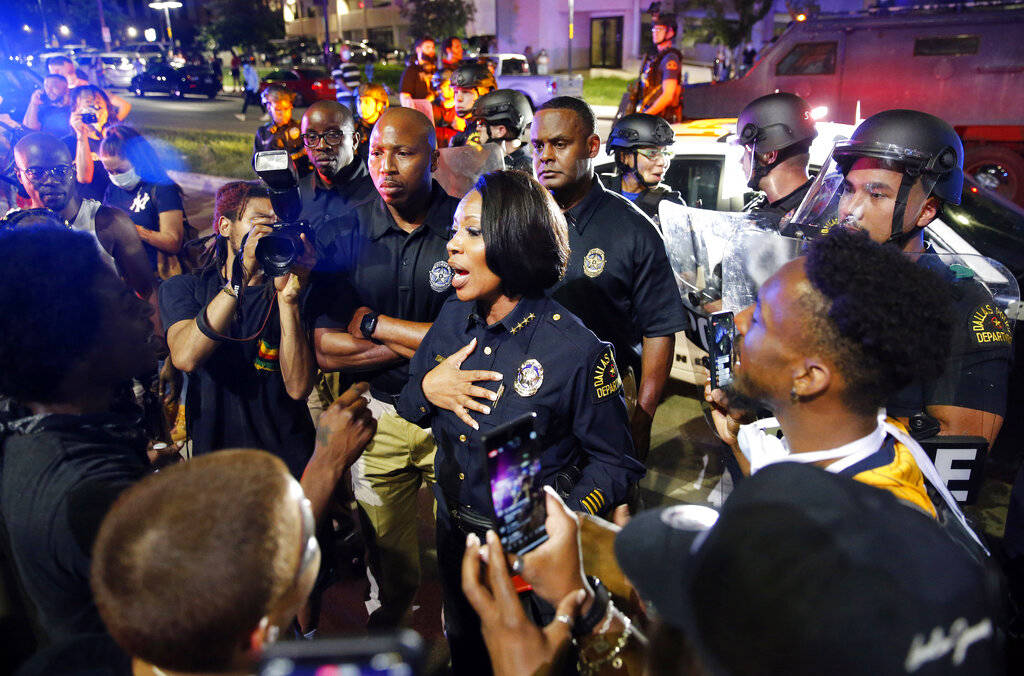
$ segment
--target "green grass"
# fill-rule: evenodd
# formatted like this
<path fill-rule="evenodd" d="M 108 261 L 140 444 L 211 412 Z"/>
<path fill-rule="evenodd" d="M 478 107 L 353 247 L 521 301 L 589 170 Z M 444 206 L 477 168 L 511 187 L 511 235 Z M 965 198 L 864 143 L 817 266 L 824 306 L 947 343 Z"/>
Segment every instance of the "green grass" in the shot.
<path fill-rule="evenodd" d="M 197 173 L 245 179 L 253 179 L 254 175 L 251 168 L 253 141 L 252 134 L 195 130 L 184 130 L 161 128 L 147 128 L 143 131 L 151 140 L 155 139 L 164 143 L 157 143 L 158 153 L 166 155 L 169 147 L 177 151 L 179 157 L 165 157 L 165 166 L 176 168 Z"/>
<path fill-rule="evenodd" d="M 584 74 L 584 81 L 583 90 L 585 99 L 593 105 L 609 105 L 618 106 L 630 80 L 613 77 L 590 77 Z"/>

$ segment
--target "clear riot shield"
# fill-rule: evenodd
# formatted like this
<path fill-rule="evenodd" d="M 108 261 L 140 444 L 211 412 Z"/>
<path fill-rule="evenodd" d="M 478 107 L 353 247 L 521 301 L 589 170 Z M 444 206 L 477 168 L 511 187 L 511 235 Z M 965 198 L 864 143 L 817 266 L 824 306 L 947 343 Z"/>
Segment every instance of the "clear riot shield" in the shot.
<path fill-rule="evenodd" d="M 459 199 L 471 190 L 479 176 L 488 172 L 504 169 L 504 158 L 498 144 L 490 143 L 481 146 L 476 144 L 459 147 L 440 149 L 438 166 L 433 175 L 448 194 Z"/>
<path fill-rule="evenodd" d="M 689 320 L 687 338 L 707 352 L 708 340 L 705 330 L 710 313 L 719 310 L 738 311 L 752 303 L 761 284 L 786 262 L 799 255 L 803 240 L 779 235 L 775 230 L 778 219 L 769 214 L 754 214 L 715 211 L 682 206 L 663 199 L 658 208 L 668 256 Z"/>

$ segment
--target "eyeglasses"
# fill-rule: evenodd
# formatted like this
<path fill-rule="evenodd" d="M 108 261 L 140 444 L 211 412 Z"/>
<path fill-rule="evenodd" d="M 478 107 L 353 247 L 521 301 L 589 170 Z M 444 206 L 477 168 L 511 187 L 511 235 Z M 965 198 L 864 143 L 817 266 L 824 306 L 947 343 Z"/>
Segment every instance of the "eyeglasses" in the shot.
<path fill-rule="evenodd" d="M 674 156 L 674 152 L 668 148 L 660 149 L 645 149 L 637 150 L 636 152 L 651 161 L 655 161 L 660 158 L 663 158 L 669 160 Z"/>
<path fill-rule="evenodd" d="M 35 182 L 41 181 L 47 176 L 59 181 L 67 179 L 74 171 L 74 163 L 70 164 L 62 164 L 44 168 L 36 167 L 31 167 L 20 170 L 30 181 Z"/>
<path fill-rule="evenodd" d="M 321 138 L 326 141 L 327 145 L 335 146 L 340 144 L 350 132 L 338 129 L 329 129 L 321 134 L 316 132 L 307 132 L 301 135 L 305 147 L 313 147 L 318 146 Z"/>

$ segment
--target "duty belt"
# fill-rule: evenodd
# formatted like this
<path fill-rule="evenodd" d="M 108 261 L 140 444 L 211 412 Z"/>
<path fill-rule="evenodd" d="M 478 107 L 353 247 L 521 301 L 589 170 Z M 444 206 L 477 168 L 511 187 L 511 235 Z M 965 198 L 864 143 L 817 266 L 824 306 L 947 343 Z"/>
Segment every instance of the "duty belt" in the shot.
<path fill-rule="evenodd" d="M 474 533 L 483 541 L 484 541 L 487 530 L 495 528 L 495 524 L 491 518 L 468 506 L 463 505 L 449 506 L 449 513 L 454 524 L 466 534 Z"/>

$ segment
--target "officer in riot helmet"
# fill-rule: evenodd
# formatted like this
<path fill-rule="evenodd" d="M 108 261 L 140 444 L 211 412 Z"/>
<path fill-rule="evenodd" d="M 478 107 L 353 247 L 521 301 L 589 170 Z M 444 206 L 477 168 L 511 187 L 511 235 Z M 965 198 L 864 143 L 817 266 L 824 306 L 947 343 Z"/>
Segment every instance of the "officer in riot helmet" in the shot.
<path fill-rule="evenodd" d="M 486 94 L 475 102 L 472 112 L 472 121 L 476 123 L 482 143 L 497 143 L 501 147 L 506 168 L 521 170 L 532 174 L 532 158 L 526 150 L 526 144 L 529 140 L 533 114 L 529 101 L 522 93 L 509 89 L 499 89 Z"/>
<path fill-rule="evenodd" d="M 677 33 L 677 20 L 675 15 L 658 11 L 652 19 L 651 38 L 657 50 L 656 54 L 649 56 L 642 65 L 639 83 L 639 96 L 634 111 L 660 116 L 671 123 L 680 122 L 682 118 L 682 52 L 672 44 Z"/>
<path fill-rule="evenodd" d="M 757 98 L 746 106 L 737 119 L 736 142 L 744 147 L 742 163 L 750 190 L 763 191 L 744 207 L 744 211 L 777 214 L 783 227 L 812 185 L 808 173 L 809 149 L 817 134 L 810 107 L 802 98 L 792 93 L 779 92 Z"/>
<path fill-rule="evenodd" d="M 614 156 L 616 170 L 614 174 L 599 176 L 606 187 L 630 200 L 659 226 L 658 205 L 664 199 L 684 205 L 685 201 L 679 193 L 661 181 L 670 164 L 672 153 L 670 147 L 674 140 L 674 133 L 670 125 L 660 117 L 643 113 L 634 113 L 621 118 L 613 125 L 606 144 L 606 152 Z"/>
<path fill-rule="evenodd" d="M 490 69 L 485 65 L 477 63 L 471 63 L 460 66 L 453 71 L 451 78 L 451 85 L 455 93 L 455 99 L 456 119 L 454 123 L 457 132 L 450 142 L 450 147 L 458 147 L 466 145 L 469 141 L 475 137 L 476 131 L 471 122 L 473 107 L 478 99 L 488 93 L 497 89 L 497 83 Z"/>
<path fill-rule="evenodd" d="M 958 204 L 962 196 L 964 150 L 960 139 L 950 124 L 928 113 L 910 110 L 891 110 L 878 113 L 863 121 L 847 141 L 839 141 L 793 217 L 792 225 L 805 231 L 826 230 L 838 226 L 863 230 L 876 242 L 892 244 L 951 281 L 954 289 L 954 336 L 949 363 L 937 382 L 915 383 L 886 404 L 889 415 L 911 419 L 911 424 L 943 434 L 982 436 L 992 443 L 999 432 L 1005 413 L 1013 334 L 1006 316 L 968 265 L 949 266 L 931 254 L 937 250 L 925 241 L 924 230 L 940 213 L 943 203 Z"/>

